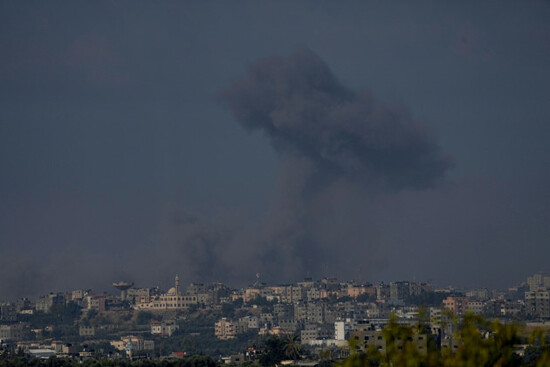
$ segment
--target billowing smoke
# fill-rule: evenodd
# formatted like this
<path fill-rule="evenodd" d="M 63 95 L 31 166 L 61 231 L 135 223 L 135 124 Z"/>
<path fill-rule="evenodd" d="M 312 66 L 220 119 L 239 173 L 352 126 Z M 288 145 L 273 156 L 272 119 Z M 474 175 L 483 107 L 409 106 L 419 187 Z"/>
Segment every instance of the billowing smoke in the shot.
<path fill-rule="evenodd" d="M 89 266 L 84 269 L 81 264 L 70 269 L 72 281 L 69 286 L 77 287 L 83 282 L 80 278 L 93 276 L 104 284 L 121 279 L 132 280 L 142 286 L 158 284 L 169 285 L 175 273 L 179 273 L 182 284 L 192 281 L 222 281 L 237 285 L 253 282 L 255 273 L 260 272 L 263 280 L 271 282 L 291 281 L 306 276 L 338 276 L 342 278 L 366 278 L 384 263 L 382 234 L 378 233 L 376 212 L 371 205 L 383 193 L 391 194 L 400 190 L 429 188 L 439 183 L 451 165 L 450 160 L 443 155 L 434 137 L 400 105 L 380 103 L 366 91 L 354 91 L 341 84 L 321 58 L 309 50 L 302 49 L 289 57 L 268 57 L 249 66 L 247 75 L 222 92 L 222 100 L 238 122 L 246 129 L 265 133 L 281 156 L 280 171 L 272 205 L 263 217 L 252 220 L 246 215 L 231 215 L 209 223 L 199 219 L 185 210 L 172 207 L 165 210 L 157 235 L 139 247 L 133 247 L 117 259 L 113 257 L 86 262 Z M 44 288 L 36 284 L 38 264 L 20 264 L 5 268 L 3 274 L 23 267 L 29 271 L 20 274 L 26 290 Z M 89 253 L 74 258 L 91 259 Z M 43 279 L 46 284 L 57 280 Z"/>
<path fill-rule="evenodd" d="M 259 61 L 249 67 L 247 76 L 235 83 L 223 93 L 223 99 L 236 119 L 248 130 L 263 130 L 271 139 L 274 146 L 282 152 L 309 159 L 320 174 L 360 181 L 371 184 L 377 181 L 392 189 L 423 188 L 432 186 L 440 180 L 450 165 L 450 161 L 442 155 L 437 143 L 424 127 L 412 118 L 402 106 L 385 104 L 377 101 L 367 91 L 352 91 L 341 84 L 320 57 L 305 48 L 288 58 L 271 57 Z"/>
<path fill-rule="evenodd" d="M 442 180 L 451 163 L 442 153 L 434 137 L 399 104 L 382 104 L 365 91 L 353 91 L 341 84 L 321 58 L 309 50 L 303 48 L 289 57 L 268 57 L 249 66 L 247 75 L 222 92 L 222 99 L 237 121 L 246 129 L 263 131 L 283 157 L 273 205 L 260 223 L 233 225 L 222 228 L 198 224 L 195 220 L 172 222 L 168 247 L 185 254 L 184 263 L 190 277 L 208 277 L 208 272 L 218 268 L 217 278 L 236 281 L 252 280 L 254 272 L 261 272 L 263 279 L 270 281 L 290 281 L 308 275 L 312 276 L 337 275 L 349 277 L 366 276 L 383 261 L 380 252 L 381 246 L 376 226 L 376 213 L 369 209 L 373 198 L 381 192 L 394 192 L 405 189 L 420 189 L 432 187 Z"/>
<path fill-rule="evenodd" d="M 451 161 L 443 155 L 433 136 L 399 104 L 382 104 L 365 91 L 353 91 L 341 84 L 321 58 L 308 49 L 302 49 L 289 57 L 268 57 L 249 66 L 247 76 L 237 81 L 222 93 L 222 99 L 235 118 L 245 129 L 264 131 L 283 158 L 274 204 L 261 225 L 234 232 L 230 241 L 224 244 L 223 256 L 214 256 L 214 263 L 234 276 L 251 279 L 251 273 L 261 270 L 267 279 L 274 281 L 289 280 L 306 275 L 316 276 L 333 275 L 362 276 L 382 262 L 376 224 L 376 214 L 369 210 L 370 202 L 380 192 L 394 192 L 405 189 L 423 189 L 437 185 L 451 166 Z"/>

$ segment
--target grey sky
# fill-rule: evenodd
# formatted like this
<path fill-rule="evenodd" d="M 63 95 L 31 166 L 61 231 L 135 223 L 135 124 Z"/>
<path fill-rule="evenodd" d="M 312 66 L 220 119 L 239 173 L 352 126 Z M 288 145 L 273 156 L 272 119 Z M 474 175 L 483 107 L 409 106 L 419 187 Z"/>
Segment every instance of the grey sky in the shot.
<path fill-rule="evenodd" d="M 411 278 L 467 286 L 509 286 L 538 270 L 550 271 L 550 143 L 550 3 L 546 1 L 520 2 L 424 2 L 420 4 L 373 2 L 137 2 L 33 2 L 3 1 L 0 12 L 0 299 L 78 287 L 108 289 L 112 281 L 125 278 L 142 285 L 165 284 L 178 272 L 183 282 L 221 280 L 237 285 L 251 283 L 259 270 L 268 281 L 290 281 L 308 274 L 375 281 Z M 318 56 L 342 85 L 353 91 L 367 91 L 380 103 L 403 106 L 411 117 L 429 130 L 440 148 L 455 164 L 433 188 L 391 191 L 357 187 L 342 179 L 300 207 L 283 204 L 299 186 L 292 172 L 307 172 L 307 162 L 293 161 L 273 148 L 267 135 L 246 131 L 225 104 L 220 94 L 247 75 L 247 67 L 269 56 L 288 58 L 304 46 Z M 293 258 L 295 248 L 288 234 L 313 256 L 307 261 L 282 261 L 284 272 L 268 264 L 275 248 L 284 249 L 276 256 Z M 333 256 L 337 249 L 344 249 L 344 255 Z M 285 236 L 272 237 L 284 228 Z"/>

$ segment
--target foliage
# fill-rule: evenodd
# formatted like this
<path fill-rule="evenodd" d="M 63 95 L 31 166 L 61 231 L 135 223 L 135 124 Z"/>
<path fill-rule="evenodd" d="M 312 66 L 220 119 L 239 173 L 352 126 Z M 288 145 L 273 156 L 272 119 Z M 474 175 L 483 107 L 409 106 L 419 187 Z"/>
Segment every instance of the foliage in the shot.
<path fill-rule="evenodd" d="M 20 321 L 26 322 L 30 323 L 31 328 L 44 328 L 49 325 L 53 325 L 57 326 L 64 325 L 74 325 L 79 318 L 81 313 L 81 308 L 73 302 L 69 302 L 66 304 L 57 304 L 53 305 L 48 313 L 41 312 L 37 312 L 31 315 L 20 315 Z"/>
<path fill-rule="evenodd" d="M 291 335 L 286 335 L 283 339 L 283 350 L 286 358 L 293 360 L 297 360 L 301 355 L 301 349 L 300 340 L 297 334 L 293 334 Z"/>
<path fill-rule="evenodd" d="M 265 367 L 278 365 L 285 358 L 284 341 L 280 338 L 275 336 L 271 336 L 266 339 L 264 343 L 264 351 L 261 355 L 259 359 L 260 364 Z"/>
<path fill-rule="evenodd" d="M 459 346 L 456 351 L 446 348 L 440 350 L 431 339 L 427 343 L 427 351 L 419 350 L 413 341 L 416 334 L 426 332 L 425 325 L 421 322 L 414 327 L 397 323 L 396 318 L 392 317 L 383 331 L 386 347 L 385 352 L 373 349 L 364 350 L 358 346 L 354 340 L 350 340 L 351 355 L 342 363 L 342 367 L 365 367 L 374 366 L 413 367 L 518 367 L 522 366 L 537 367 L 550 366 L 550 349 L 547 344 L 547 333 L 539 330 L 531 334 L 528 341 L 521 336 L 526 334 L 521 326 L 516 324 L 504 324 L 498 321 L 489 321 L 479 316 L 469 313 L 465 317 L 454 336 L 458 341 Z M 527 350 L 523 358 L 515 353 L 515 346 L 529 341 L 533 346 Z"/>
<path fill-rule="evenodd" d="M 263 366 L 273 366 L 280 363 L 281 361 L 286 359 L 297 360 L 302 356 L 302 351 L 299 337 L 295 334 L 291 334 L 283 337 L 273 336 L 268 337 L 264 342 L 263 351 L 259 359 L 260 364 Z"/>
<path fill-rule="evenodd" d="M 139 325 L 144 325 L 149 324 L 154 317 L 154 315 L 150 312 L 144 311 L 140 311 L 137 315 L 136 319 L 136 323 Z"/>
<path fill-rule="evenodd" d="M 223 303 L 222 306 L 222 316 L 228 318 L 233 318 L 235 314 L 235 305 L 232 303 Z"/>

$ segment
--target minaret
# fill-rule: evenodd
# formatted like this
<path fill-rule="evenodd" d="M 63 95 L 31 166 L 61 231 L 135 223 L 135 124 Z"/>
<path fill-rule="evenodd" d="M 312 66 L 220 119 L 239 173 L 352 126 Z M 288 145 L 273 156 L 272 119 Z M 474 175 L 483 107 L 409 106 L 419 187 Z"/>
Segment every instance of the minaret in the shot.
<path fill-rule="evenodd" d="M 181 294 L 179 292 L 179 278 L 177 274 L 176 273 L 175 280 L 175 291 L 176 295 L 177 295 Z"/>

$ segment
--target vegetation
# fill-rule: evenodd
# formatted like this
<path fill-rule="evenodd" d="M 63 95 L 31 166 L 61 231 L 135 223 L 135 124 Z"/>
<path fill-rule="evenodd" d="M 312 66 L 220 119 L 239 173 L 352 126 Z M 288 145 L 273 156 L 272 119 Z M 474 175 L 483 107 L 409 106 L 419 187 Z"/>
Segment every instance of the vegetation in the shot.
<path fill-rule="evenodd" d="M 148 325 L 153 320 L 157 320 L 157 321 L 161 319 L 161 317 L 153 315 L 153 313 L 145 311 L 141 311 L 137 313 L 136 320 L 137 325 Z"/>
<path fill-rule="evenodd" d="M 300 358 L 301 354 L 301 346 L 299 337 L 295 334 L 291 334 L 293 335 L 288 335 L 283 338 L 283 348 L 284 354 L 287 359 L 296 360 Z"/>
<path fill-rule="evenodd" d="M 20 321 L 25 322 L 29 322 L 32 328 L 44 328 L 50 325 L 74 325 L 76 320 L 80 319 L 81 308 L 73 302 L 70 302 L 66 304 L 56 304 L 52 306 L 49 312 L 45 313 L 40 311 L 29 315 L 20 315 Z"/>
<path fill-rule="evenodd" d="M 271 337 L 265 340 L 264 351 L 261 355 L 259 361 L 262 366 L 266 367 L 270 366 L 274 366 L 280 362 L 285 359 L 284 346 L 283 340 L 278 337 Z"/>
<path fill-rule="evenodd" d="M 543 330 L 528 331 L 519 324 L 505 324 L 498 321 L 490 321 L 470 313 L 466 315 L 460 324 L 456 318 L 450 318 L 457 331 L 453 337 L 458 348 L 440 348 L 438 338 L 428 338 L 422 351 L 415 342 L 415 335 L 429 335 L 428 318 L 424 313 L 420 313 L 418 322 L 413 326 L 399 324 L 393 316 L 383 331 L 385 346 L 384 350 L 363 347 L 353 340 L 350 341 L 350 356 L 340 363 L 335 363 L 329 350 L 322 353 L 320 365 L 324 367 L 335 365 L 342 367 L 512 367 L 550 367 L 550 348 L 548 332 Z M 219 340 L 214 336 L 211 325 L 214 320 L 212 315 L 200 315 L 184 323 L 174 337 L 157 340 L 161 355 L 167 355 L 173 351 L 184 351 L 193 357 L 174 360 L 137 360 L 89 359 L 82 363 L 74 359 L 65 359 L 53 357 L 46 360 L 30 358 L 19 351 L 7 348 L 0 353 L 0 367 L 37 366 L 122 366 L 127 367 L 158 366 L 213 367 L 218 364 L 212 357 L 230 354 L 236 350 L 242 350 L 255 343 L 262 346 L 263 351 L 256 362 L 245 362 L 248 367 L 259 364 L 265 367 L 278 365 L 283 360 L 300 360 L 304 355 L 298 336 L 292 335 L 283 337 L 271 336 L 259 341 L 253 332 L 228 340 Z M 516 352 L 519 345 L 529 345 L 521 356 Z M 149 319 L 149 315 L 145 314 L 144 318 Z"/>
<path fill-rule="evenodd" d="M 264 342 L 264 349 L 259 359 L 260 365 L 265 366 L 265 367 L 278 365 L 282 360 L 292 360 L 296 361 L 302 357 L 302 351 L 299 338 L 296 334 L 288 335 L 283 337 L 273 336 L 268 337 Z"/>
<path fill-rule="evenodd" d="M 383 367 L 387 366 L 400 367 L 543 367 L 550 366 L 550 348 L 547 334 L 539 329 L 529 335 L 519 324 L 504 324 L 497 321 L 488 321 L 478 316 L 469 313 L 465 317 L 455 336 L 458 341 L 458 347 L 455 352 L 450 348 L 439 349 L 434 340 L 429 340 L 426 352 L 421 352 L 413 342 L 413 335 L 425 331 L 425 326 L 421 321 L 414 327 L 398 324 L 393 316 L 383 332 L 386 343 L 386 353 L 369 347 L 366 351 L 350 340 L 351 355 L 342 363 L 342 367 Z M 515 353 L 516 346 L 525 343 L 532 345 L 522 357 Z"/>

